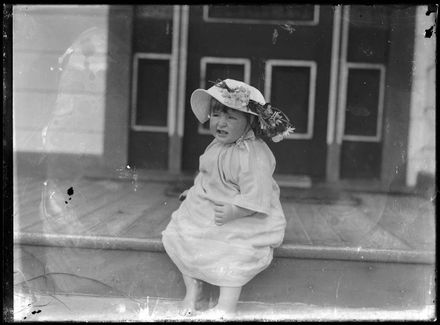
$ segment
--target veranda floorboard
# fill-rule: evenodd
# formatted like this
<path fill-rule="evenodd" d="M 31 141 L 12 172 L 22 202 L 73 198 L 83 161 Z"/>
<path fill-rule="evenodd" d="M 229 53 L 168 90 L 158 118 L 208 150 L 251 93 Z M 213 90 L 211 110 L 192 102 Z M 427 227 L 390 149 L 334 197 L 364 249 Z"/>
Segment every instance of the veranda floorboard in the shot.
<path fill-rule="evenodd" d="M 20 226 L 25 223 L 25 219 L 20 216 L 22 216 L 30 211 L 38 210 L 38 205 L 41 198 L 41 190 L 43 187 L 43 181 L 33 180 L 27 182 L 20 185 L 14 183 L 14 196 L 13 200 L 14 204 L 14 225 Z"/>
<path fill-rule="evenodd" d="M 143 217 L 151 219 L 151 214 L 155 212 L 149 210 L 153 209 L 154 210 L 163 203 L 164 199 L 163 191 L 167 187 L 162 184 L 157 183 L 146 186 L 141 183 L 135 192 L 131 190 L 128 196 L 126 196 L 124 200 L 108 205 L 96 211 L 85 218 L 90 232 L 97 235 L 108 236 L 118 236 L 138 218 Z"/>
<path fill-rule="evenodd" d="M 37 188 L 33 194 L 36 198 L 34 201 L 24 204 L 24 208 L 20 211 L 17 217 L 19 221 L 21 231 L 22 230 L 27 231 L 38 224 L 38 223 L 42 223 L 43 219 L 41 208 L 42 191 L 44 190 L 44 187 L 40 188 Z M 104 187 L 98 183 L 85 180 L 81 180 L 76 184 L 74 186 L 74 199 L 68 203 L 70 208 L 80 204 L 79 203 L 84 204 L 89 197 L 89 200 L 93 200 L 97 197 L 101 195 L 105 195 L 106 191 L 102 188 Z"/>
<path fill-rule="evenodd" d="M 21 215 L 29 209 L 33 210 L 38 205 L 41 198 L 41 190 L 44 181 L 40 178 L 20 176 L 21 177 L 15 177 L 13 181 L 13 226 L 14 231 L 21 229 L 26 223 L 27 219 L 21 218 Z"/>
<path fill-rule="evenodd" d="M 17 176 L 13 177 L 13 186 L 23 187 L 24 186 L 27 184 L 32 184 L 40 181 L 44 182 L 44 179 L 40 176 L 20 175 L 15 175 Z"/>
<path fill-rule="evenodd" d="M 377 222 L 381 227 L 394 235 L 411 248 L 419 250 L 434 249 L 435 245 L 435 210 L 434 206 L 430 200 L 425 198 L 410 196 L 381 196 L 373 194 L 364 194 L 363 199 L 371 209 L 366 212 L 367 217 L 371 220 Z"/>
<path fill-rule="evenodd" d="M 374 228 L 373 228 L 370 234 L 367 235 L 358 241 L 358 246 L 364 248 L 376 249 L 393 250 L 411 250 L 412 248 L 401 240 L 385 230 L 378 225 Z"/>
<path fill-rule="evenodd" d="M 178 208 L 180 203 L 176 197 L 175 199 L 159 200 L 153 205 L 146 209 L 144 209 L 138 213 L 139 217 L 135 221 L 116 235 L 123 237 L 142 238 L 161 238 L 161 233 L 165 228 L 169 222 L 172 213 Z"/>
<path fill-rule="evenodd" d="M 434 251 L 436 246 L 436 239 L 434 214 L 433 212 L 432 216 L 424 214 L 419 216 L 411 223 L 407 223 L 404 228 L 402 233 L 395 234 L 400 238 L 404 238 L 406 243 L 411 247 L 417 250 L 429 250 Z"/>
<path fill-rule="evenodd" d="M 312 241 L 309 236 L 305 230 L 303 225 L 297 213 L 295 208 L 290 204 L 283 204 L 283 209 L 286 219 L 286 229 L 283 243 L 295 244 L 308 245 L 313 245 Z"/>
<path fill-rule="evenodd" d="M 14 201 L 17 201 L 21 203 L 25 203 L 32 199 L 32 197 L 28 197 L 31 195 L 36 192 L 40 192 L 44 185 L 44 180 L 40 179 L 31 179 L 28 181 L 20 183 L 22 184 L 16 183 L 13 184 L 14 194 Z"/>
<path fill-rule="evenodd" d="M 42 221 L 26 228 L 25 231 L 32 232 L 36 232 L 49 231 L 58 234 L 86 234 L 86 228 L 83 224 L 84 217 L 93 212 L 107 205 L 121 200 L 130 193 L 126 190 L 132 185 L 128 182 L 104 181 L 106 182 L 97 182 L 98 190 L 89 196 L 84 194 L 81 199 L 71 201 L 73 202 L 65 206 L 61 216 L 50 216 L 46 218 L 44 226 Z M 83 190 L 83 194 L 87 192 L 84 188 Z"/>
<path fill-rule="evenodd" d="M 319 208 L 314 205 L 310 204 L 305 204 L 295 203 L 291 205 L 296 211 L 313 245 L 326 246 L 342 246 L 344 247 L 348 245 L 338 234 L 334 232 L 332 228 L 322 216 L 319 212 Z"/>
<path fill-rule="evenodd" d="M 382 249 L 408 249 L 408 246 L 393 235 L 381 228 L 381 226 L 376 222 L 372 222 L 362 211 L 359 206 L 343 206 L 321 205 L 318 210 L 327 223 L 349 247 L 364 247 Z"/>
<path fill-rule="evenodd" d="M 72 186 L 75 188 L 74 192 L 76 197 L 80 196 L 84 196 L 83 191 L 87 195 L 95 195 L 95 193 L 101 186 L 95 182 L 86 181 L 82 180 L 78 182 Z M 27 205 L 30 201 L 34 201 L 37 196 L 40 200 L 42 194 L 45 189 L 44 182 L 38 182 L 38 186 L 34 186 L 26 191 L 26 197 L 23 197 L 24 194 L 18 196 L 18 200 L 20 204 Z M 60 194 L 65 196 L 67 201 L 68 194 L 66 189 L 66 193 Z M 26 211 L 23 211 L 22 216 L 26 216 Z M 48 195 L 52 195 L 49 192 Z"/>
<path fill-rule="evenodd" d="M 26 227 L 33 222 L 38 219 L 39 207 L 41 200 L 41 191 L 40 187 L 34 187 L 33 190 L 27 191 L 25 197 L 14 197 L 14 229 L 22 229 Z"/>

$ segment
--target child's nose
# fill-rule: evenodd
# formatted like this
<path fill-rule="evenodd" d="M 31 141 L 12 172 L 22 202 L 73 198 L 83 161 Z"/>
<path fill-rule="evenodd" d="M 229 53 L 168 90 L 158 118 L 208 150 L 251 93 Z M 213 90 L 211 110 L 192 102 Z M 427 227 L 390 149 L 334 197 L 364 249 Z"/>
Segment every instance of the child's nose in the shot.
<path fill-rule="evenodd" d="M 219 121 L 219 125 L 225 125 L 227 121 L 227 118 L 223 113 L 220 117 Z"/>

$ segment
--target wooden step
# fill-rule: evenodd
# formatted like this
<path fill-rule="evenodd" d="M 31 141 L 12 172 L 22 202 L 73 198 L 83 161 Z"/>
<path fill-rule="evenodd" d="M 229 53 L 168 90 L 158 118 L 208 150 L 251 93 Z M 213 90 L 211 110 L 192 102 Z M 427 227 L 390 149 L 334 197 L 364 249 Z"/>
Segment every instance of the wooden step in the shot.
<path fill-rule="evenodd" d="M 240 300 L 268 303 L 300 303 L 328 307 L 359 308 L 400 308 L 405 309 L 418 308 L 432 304 L 435 298 L 434 285 L 435 281 L 433 252 L 408 250 L 385 250 L 358 248 L 325 247 L 305 245 L 282 245 L 275 253 L 275 258 L 270 267 L 255 277 L 243 289 Z M 14 282 L 16 289 L 28 287 L 33 290 L 52 293 L 87 294 L 102 296 L 145 297 L 149 296 L 176 299 L 182 299 L 184 295 L 184 285 L 180 273 L 164 251 L 160 239 L 125 238 L 121 237 L 65 235 L 55 235 L 36 233 L 15 233 L 14 244 L 15 262 L 14 266 L 15 274 Z M 206 286 L 210 296 L 216 294 L 216 287 Z"/>

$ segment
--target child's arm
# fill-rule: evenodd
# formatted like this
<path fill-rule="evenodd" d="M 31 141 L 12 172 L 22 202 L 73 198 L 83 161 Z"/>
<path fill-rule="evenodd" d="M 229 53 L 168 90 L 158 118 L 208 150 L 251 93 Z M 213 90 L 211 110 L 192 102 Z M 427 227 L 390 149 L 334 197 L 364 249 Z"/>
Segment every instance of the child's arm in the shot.
<path fill-rule="evenodd" d="M 234 197 L 230 203 L 242 208 L 266 215 L 270 214 L 271 208 L 271 201 L 274 194 L 277 190 L 272 177 L 275 167 L 275 159 L 269 148 L 262 142 L 253 141 L 249 143 L 250 150 L 242 150 L 238 151 L 239 155 L 238 166 L 233 166 L 234 174 L 236 178 L 235 182 L 240 191 Z"/>
<path fill-rule="evenodd" d="M 255 211 L 250 210 L 231 204 L 218 202 L 214 202 L 215 224 L 220 226 L 230 221 L 235 219 L 249 216 L 255 213 Z"/>

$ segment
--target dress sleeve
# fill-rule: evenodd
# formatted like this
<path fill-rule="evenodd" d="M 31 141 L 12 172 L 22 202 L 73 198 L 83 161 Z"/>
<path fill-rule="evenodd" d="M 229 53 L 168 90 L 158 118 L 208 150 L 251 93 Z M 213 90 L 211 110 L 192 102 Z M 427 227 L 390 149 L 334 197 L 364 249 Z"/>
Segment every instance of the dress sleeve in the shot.
<path fill-rule="evenodd" d="M 235 196 L 232 203 L 240 207 L 265 214 L 269 214 L 271 207 L 271 202 L 274 189 L 274 184 L 272 176 L 275 166 L 275 160 L 269 148 L 263 143 L 252 141 L 247 147 L 239 149 L 240 161 L 237 175 L 239 190 L 239 194 Z"/>

